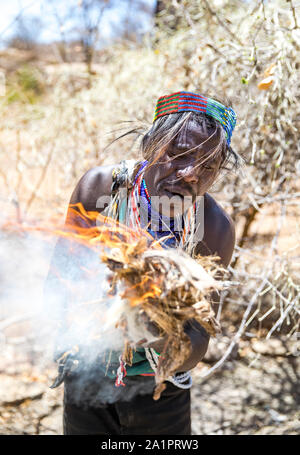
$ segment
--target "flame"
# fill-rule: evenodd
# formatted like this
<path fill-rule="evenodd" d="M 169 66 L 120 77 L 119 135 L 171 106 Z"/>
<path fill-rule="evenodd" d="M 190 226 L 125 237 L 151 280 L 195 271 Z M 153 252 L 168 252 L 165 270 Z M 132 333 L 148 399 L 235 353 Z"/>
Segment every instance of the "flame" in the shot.
<path fill-rule="evenodd" d="M 130 305 L 134 307 L 135 306 L 139 305 L 146 302 L 148 298 L 158 298 L 161 293 L 161 291 L 157 286 L 153 285 L 152 290 L 149 291 L 145 293 L 140 297 L 132 298 L 130 301 Z"/>
<path fill-rule="evenodd" d="M 263 78 L 257 85 L 257 87 L 261 90 L 268 90 L 273 84 L 275 80 L 276 68 L 276 64 L 277 63 L 273 62 L 266 68 L 263 74 Z"/>
<path fill-rule="evenodd" d="M 1 226 L 1 230 L 14 230 L 20 232 L 28 231 L 48 233 L 62 238 L 66 238 L 72 240 L 75 249 L 76 243 L 85 245 L 91 248 L 99 246 L 104 246 L 112 249 L 117 248 L 124 250 L 134 246 L 136 242 L 143 238 L 148 242 L 151 248 L 162 249 L 161 245 L 157 244 L 153 241 L 153 237 L 146 231 L 142 229 L 133 229 L 107 216 L 102 215 L 96 211 L 86 211 L 81 202 L 74 204 L 70 204 L 68 208 L 67 218 L 64 227 L 58 227 L 58 223 L 54 220 L 50 221 L 48 225 L 38 224 L 40 225 L 21 223 L 7 222 Z"/>
<path fill-rule="evenodd" d="M 111 259 L 118 261 L 122 264 L 130 263 L 133 258 L 148 247 L 152 249 L 161 250 L 162 246 L 146 231 L 140 228 L 133 229 L 95 211 L 86 211 L 82 203 L 69 204 L 65 225 L 61 227 L 53 220 L 46 225 L 41 224 L 39 225 L 31 224 L 31 225 L 8 222 L 1 228 L 5 230 L 16 230 L 20 232 L 28 231 L 45 233 L 69 240 L 67 245 L 69 254 L 75 257 L 78 253 L 76 246 L 82 245 L 99 253 L 99 248 L 106 253 L 98 258 L 107 263 Z M 146 276 L 143 280 L 130 287 L 127 286 L 122 296 L 128 300 L 131 306 L 136 306 L 150 298 L 157 298 L 161 293 L 161 289 Z M 71 292 L 76 292 L 76 287 L 71 281 L 59 275 L 59 271 L 52 266 L 52 271 L 60 280 L 63 285 Z M 87 277 L 92 275 L 97 272 L 79 264 L 80 269 L 85 273 Z"/>
<path fill-rule="evenodd" d="M 103 335 L 103 330 L 107 334 L 114 331 L 117 322 L 121 331 L 126 333 L 126 328 L 122 326 L 122 315 L 127 306 L 134 307 L 156 303 L 162 292 L 159 286 L 160 278 L 158 274 L 154 283 L 153 277 L 131 273 L 130 277 L 126 275 L 127 271 L 133 263 L 138 264 L 144 251 L 149 248 L 160 251 L 162 247 L 147 231 L 140 229 L 133 229 L 95 211 L 86 211 L 81 203 L 69 205 L 66 221 L 63 226 L 52 220 L 46 223 L 24 224 L 8 223 L 2 228 L 20 233 L 28 232 L 45 234 L 67 240 L 63 247 L 82 273 L 83 281 L 95 278 L 97 279 L 97 274 L 102 273 L 101 262 L 108 267 L 109 274 L 103 270 L 103 276 L 99 276 L 100 280 L 106 280 L 111 286 L 111 290 L 106 292 L 104 296 L 96 300 L 89 300 L 86 289 L 81 280 L 75 281 L 70 276 L 65 276 L 55 265 L 55 260 L 51 265 L 51 273 L 56 276 L 62 286 L 66 290 L 68 297 L 68 310 L 65 315 L 66 329 L 71 329 L 77 338 L 83 333 L 86 341 L 94 340 L 98 342 Z M 99 257 L 99 269 L 93 259 L 90 268 L 88 263 L 81 264 L 82 246 L 89 249 Z M 108 299 L 117 294 L 114 290 L 119 292 L 120 304 L 115 305 L 115 301 L 110 305 Z M 60 360 L 64 361 L 69 354 L 73 354 L 79 348 L 75 346 L 74 348 L 65 352 Z M 43 236 L 43 240 L 47 240 L 49 236 Z M 112 291 L 112 296 L 108 293 Z M 112 311 L 107 310 L 112 307 Z"/>

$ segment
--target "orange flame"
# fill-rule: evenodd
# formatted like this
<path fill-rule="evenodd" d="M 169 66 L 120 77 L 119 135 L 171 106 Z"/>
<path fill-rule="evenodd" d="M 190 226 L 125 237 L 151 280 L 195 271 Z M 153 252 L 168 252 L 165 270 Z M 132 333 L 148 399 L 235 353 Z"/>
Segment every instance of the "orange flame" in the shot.
<path fill-rule="evenodd" d="M 161 250 L 162 246 L 146 231 L 142 229 L 133 229 L 95 211 L 86 211 L 81 203 L 69 205 L 66 221 L 64 226 L 59 228 L 57 224 L 52 222 L 45 226 L 41 225 L 30 225 L 11 223 L 6 223 L 5 229 L 9 229 L 21 231 L 42 232 L 71 240 L 68 246 L 70 254 L 76 255 L 76 244 L 80 244 L 91 249 L 95 249 L 99 253 L 99 247 L 103 249 L 116 249 L 116 260 L 119 254 L 124 264 L 124 257 L 130 262 L 131 255 L 135 250 L 137 243 L 142 239 L 146 240 L 144 246 L 154 249 Z M 157 298 L 161 293 L 160 289 L 147 275 L 142 281 L 129 288 L 127 286 L 122 297 L 129 300 L 130 305 L 136 306 L 150 298 Z M 59 272 L 52 269 L 52 273 L 55 273 L 64 284 L 68 290 L 72 292 L 73 284 L 64 278 L 59 276 Z M 88 275 L 93 274 L 94 272 L 82 266 L 79 267 Z"/>
<path fill-rule="evenodd" d="M 64 226 L 59 228 L 57 222 L 50 222 L 47 226 L 34 224 L 28 225 L 24 223 L 7 222 L 1 226 L 1 230 L 16 230 L 20 232 L 28 231 L 49 233 L 56 236 L 69 239 L 75 242 L 92 248 L 99 245 L 105 246 L 109 248 L 117 248 L 128 247 L 144 237 L 152 248 L 162 249 L 161 245 L 157 244 L 153 241 L 153 237 L 146 231 L 142 229 L 133 229 L 111 218 L 102 215 L 96 211 L 86 211 L 81 202 L 76 204 L 70 204 L 68 209 L 67 218 Z"/>

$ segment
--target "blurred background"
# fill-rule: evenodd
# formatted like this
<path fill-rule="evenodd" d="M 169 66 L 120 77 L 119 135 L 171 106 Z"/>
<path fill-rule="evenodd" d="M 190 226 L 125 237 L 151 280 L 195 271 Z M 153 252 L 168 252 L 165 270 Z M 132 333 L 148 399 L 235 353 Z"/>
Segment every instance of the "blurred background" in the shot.
<path fill-rule="evenodd" d="M 243 157 L 244 164 L 239 171 L 223 171 L 210 192 L 234 219 L 237 232 L 236 247 L 229 271 L 232 288 L 223 292 L 218 315 L 223 328 L 223 335 L 211 342 L 208 354 L 194 372 L 193 403 L 193 430 L 195 434 L 291 434 L 299 432 L 299 367 L 300 345 L 299 315 L 300 265 L 299 205 L 300 201 L 299 85 L 300 45 L 300 3 L 295 0 L 209 0 L 73 0 L 12 0 L 8 3 L 0 0 L 0 185 L 1 223 L 11 222 L 21 224 L 56 218 L 62 221 L 73 189 L 84 172 L 95 166 L 139 157 L 139 133 L 151 126 L 156 101 L 159 96 L 182 90 L 204 93 L 223 100 L 235 109 L 238 119 L 231 146 Z M 49 391 L 49 375 L 54 374 L 53 366 L 40 368 L 41 352 L 31 344 L 28 316 L 20 317 L 9 315 L 1 289 L 0 330 L 3 356 L 0 362 L 0 433 L 5 434 L 61 434 L 61 390 Z M 6 267 L 6 257 L 1 256 L 1 277 L 15 272 Z M 28 256 L 33 251 L 24 251 L 14 238 L 11 256 L 17 249 Z M 117 137 L 134 128 L 137 134 L 113 142 Z M 33 254 L 31 272 L 35 271 Z"/>

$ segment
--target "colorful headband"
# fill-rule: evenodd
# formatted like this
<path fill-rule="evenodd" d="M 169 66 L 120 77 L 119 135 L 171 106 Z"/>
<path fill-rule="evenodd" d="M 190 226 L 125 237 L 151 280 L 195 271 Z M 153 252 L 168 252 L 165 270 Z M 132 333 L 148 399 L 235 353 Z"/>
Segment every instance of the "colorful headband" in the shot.
<path fill-rule="evenodd" d="M 218 121 L 222 126 L 225 132 L 228 145 L 230 144 L 232 133 L 236 123 L 236 115 L 232 108 L 228 108 L 217 101 L 207 97 L 190 92 L 180 91 L 167 96 L 163 96 L 158 99 L 153 122 L 158 118 L 162 116 L 174 113 L 187 111 L 196 112 L 202 112 Z"/>

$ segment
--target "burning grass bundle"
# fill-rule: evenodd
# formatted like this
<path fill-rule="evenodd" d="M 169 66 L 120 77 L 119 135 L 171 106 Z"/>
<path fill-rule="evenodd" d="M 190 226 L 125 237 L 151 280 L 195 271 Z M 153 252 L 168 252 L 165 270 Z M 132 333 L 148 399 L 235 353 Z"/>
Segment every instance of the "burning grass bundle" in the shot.
<path fill-rule="evenodd" d="M 157 386 L 154 395 L 157 400 L 164 387 L 163 382 L 175 373 L 178 368 L 189 358 L 191 347 L 190 340 L 184 330 L 185 323 L 192 319 L 198 322 L 210 335 L 215 336 L 220 328 L 208 299 L 209 292 L 222 288 L 221 284 L 215 280 L 214 275 L 219 268 L 213 258 L 199 257 L 196 261 L 182 251 L 148 248 L 146 238 L 142 238 L 129 245 L 120 242 L 120 247 L 102 255 L 102 259 L 113 273 L 112 285 L 115 289 L 121 286 L 122 290 L 121 296 L 125 303 L 119 324 L 125 332 L 127 341 L 123 355 L 124 361 L 130 365 L 132 358 L 132 349 L 142 342 L 143 346 L 147 346 L 151 340 L 151 333 L 156 330 L 157 335 L 164 338 L 164 346 L 159 359 L 155 378 Z M 143 332 L 138 327 L 141 323 L 145 326 Z M 140 338 L 142 332 L 144 335 L 142 341 Z"/>
<path fill-rule="evenodd" d="M 152 341 L 163 339 L 163 348 L 160 354 L 155 377 L 157 386 L 153 398 L 158 399 L 164 387 L 163 382 L 175 373 L 178 369 L 189 357 L 191 350 L 190 340 L 184 329 L 187 320 L 195 320 L 213 337 L 220 329 L 209 301 L 209 295 L 212 291 L 220 289 L 224 284 L 214 278 L 220 269 L 215 257 L 199 257 L 195 260 L 181 250 L 165 249 L 146 232 L 133 230 L 97 213 L 87 212 L 80 204 L 71 211 L 70 226 L 76 240 L 93 246 L 100 246 L 102 251 L 101 260 L 111 272 L 111 294 L 118 294 L 123 302 L 111 313 L 108 328 L 115 324 L 124 332 L 125 342 L 122 359 L 128 365 L 132 365 L 133 350 L 139 347 L 151 347 Z M 93 227 L 86 227 L 92 221 Z M 81 217 L 83 222 L 78 222 L 78 217 Z"/>

